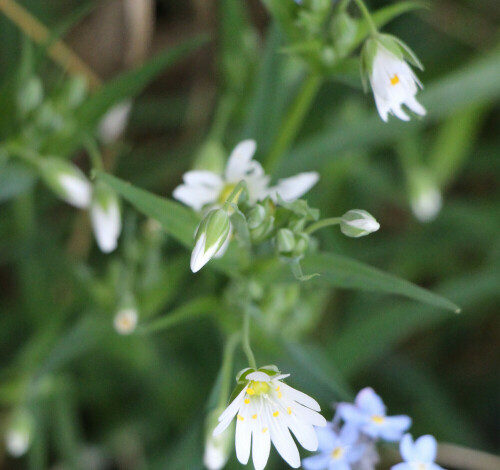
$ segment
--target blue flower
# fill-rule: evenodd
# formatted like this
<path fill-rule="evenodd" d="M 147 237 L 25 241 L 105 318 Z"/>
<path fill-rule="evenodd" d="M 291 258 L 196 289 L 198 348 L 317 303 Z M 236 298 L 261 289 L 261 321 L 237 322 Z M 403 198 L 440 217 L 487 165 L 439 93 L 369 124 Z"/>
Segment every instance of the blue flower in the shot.
<path fill-rule="evenodd" d="M 423 435 L 414 442 L 410 434 L 405 434 L 402 439 L 400 445 L 400 452 L 405 462 L 397 464 L 390 469 L 393 470 L 445 470 L 434 462 L 437 451 L 437 443 L 435 438 L 430 435 Z"/>
<path fill-rule="evenodd" d="M 304 459 L 302 463 L 305 470 L 351 470 L 351 465 L 361 459 L 365 450 L 365 445 L 358 444 L 359 432 L 354 426 L 346 425 L 337 433 L 330 424 L 330 426 L 325 428 L 316 428 L 319 444 L 318 448 L 320 452 L 316 455 Z"/>
<path fill-rule="evenodd" d="M 372 388 L 368 387 L 361 390 L 356 397 L 354 405 L 349 403 L 343 403 L 339 404 L 337 409 L 340 416 L 346 423 L 356 426 L 360 432 L 374 439 L 381 438 L 387 441 L 399 441 L 404 433 L 411 425 L 411 420 L 407 415 L 390 416 L 386 416 L 386 408 L 380 397 L 376 394 Z"/>

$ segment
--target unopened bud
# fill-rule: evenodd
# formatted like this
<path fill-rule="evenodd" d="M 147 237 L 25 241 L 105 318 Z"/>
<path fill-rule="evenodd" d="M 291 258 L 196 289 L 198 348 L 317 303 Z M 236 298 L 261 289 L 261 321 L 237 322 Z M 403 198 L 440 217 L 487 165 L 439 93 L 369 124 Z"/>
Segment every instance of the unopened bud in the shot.
<path fill-rule="evenodd" d="M 34 427 L 34 420 L 30 412 L 24 409 L 20 409 L 15 411 L 10 420 L 5 435 L 5 443 L 8 453 L 14 457 L 19 457 L 25 454 L 29 448 L 33 437 Z"/>
<path fill-rule="evenodd" d="M 131 109 L 132 109 L 132 103 L 130 100 L 126 100 L 112 107 L 104 116 L 99 125 L 99 134 L 101 141 L 108 144 L 119 140 L 124 132 L 127 125 Z"/>
<path fill-rule="evenodd" d="M 287 229 L 280 229 L 277 234 L 276 238 L 278 251 L 281 253 L 288 254 L 294 250 L 296 242 L 295 241 L 295 235 L 291 230 Z"/>
<path fill-rule="evenodd" d="M 209 470 L 220 470 L 225 466 L 229 458 L 234 437 L 234 425 L 229 426 L 226 430 L 217 436 L 213 436 L 213 432 L 218 423 L 218 418 L 225 409 L 221 408 L 215 410 L 208 415 L 206 422 L 206 429 L 205 446 L 203 460 L 205 467 Z"/>
<path fill-rule="evenodd" d="M 309 243 L 310 239 L 308 235 L 304 233 L 301 233 L 295 236 L 295 247 L 293 251 L 293 253 L 295 257 L 301 257 L 307 250 L 309 246 Z"/>
<path fill-rule="evenodd" d="M 41 80 L 38 77 L 34 76 L 27 80 L 18 92 L 17 101 L 18 106 L 22 114 L 26 114 L 32 111 L 42 104 L 44 92 L 43 87 Z"/>
<path fill-rule="evenodd" d="M 59 197 L 75 207 L 82 208 L 87 208 L 90 203 L 92 190 L 90 182 L 82 172 L 73 164 L 57 158 L 45 158 L 40 165 L 41 175 L 46 183 Z"/>
<path fill-rule="evenodd" d="M 380 225 L 372 215 L 363 210 L 355 209 L 357 210 L 351 210 L 344 214 L 341 219 L 340 226 L 342 233 L 348 237 L 357 238 L 364 236 L 376 231 L 380 228 Z"/>
<path fill-rule="evenodd" d="M 102 182 L 98 182 L 94 188 L 90 213 L 91 217 L 94 234 L 99 247 L 104 253 L 110 253 L 116 249 L 118 238 L 121 232 L 122 224 L 118 197 L 114 191 Z"/>
<path fill-rule="evenodd" d="M 216 255 L 223 246 L 230 235 L 231 229 L 230 219 L 226 211 L 222 209 L 214 209 L 209 212 L 200 223 L 197 229 L 195 237 L 195 246 L 193 250 L 190 263 L 192 272 L 196 273 L 211 259 Z"/>
<path fill-rule="evenodd" d="M 442 206 L 442 197 L 439 188 L 432 177 L 428 172 L 421 170 L 423 171 L 416 171 L 411 175 L 410 184 L 410 201 L 412 210 L 416 218 L 422 222 L 429 222 L 435 219 L 440 211 Z"/>

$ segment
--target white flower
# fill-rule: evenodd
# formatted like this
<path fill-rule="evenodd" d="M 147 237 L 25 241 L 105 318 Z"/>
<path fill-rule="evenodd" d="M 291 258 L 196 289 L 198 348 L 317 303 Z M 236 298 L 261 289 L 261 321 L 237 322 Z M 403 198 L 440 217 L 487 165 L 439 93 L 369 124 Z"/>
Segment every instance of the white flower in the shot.
<path fill-rule="evenodd" d="M 318 180 L 319 176 L 316 172 L 303 173 L 291 178 L 280 180 L 275 187 L 269 187 L 270 177 L 266 175 L 260 163 L 252 159 L 256 149 L 256 142 L 252 140 L 245 140 L 237 145 L 229 157 L 224 174 L 222 175 L 206 170 L 196 170 L 185 173 L 183 177 L 184 184 L 174 189 L 173 196 L 180 201 L 198 211 L 207 205 L 214 206 L 223 204 L 237 184 L 241 181 L 245 181 L 248 189 L 249 200 L 252 204 L 269 196 L 276 200 L 277 193 L 286 201 L 293 201 L 307 192 Z"/>
<path fill-rule="evenodd" d="M 360 460 L 365 450 L 365 446 L 358 443 L 359 432 L 355 426 L 346 425 L 337 433 L 332 426 L 317 429 L 320 453 L 311 457 L 309 457 L 303 460 L 303 467 L 307 470 L 351 470 L 354 464 Z"/>
<path fill-rule="evenodd" d="M 399 441 L 404 433 L 411 425 L 411 420 L 407 415 L 390 416 L 386 416 L 386 408 L 380 397 L 376 394 L 372 388 L 368 387 L 361 390 L 356 397 L 354 405 L 349 403 L 343 403 L 339 404 L 337 410 L 339 414 L 346 423 L 356 425 L 362 433 L 372 438 L 381 438 L 388 441 Z"/>
<path fill-rule="evenodd" d="M 436 218 L 442 207 L 442 199 L 441 192 L 436 187 L 430 187 L 425 190 L 420 192 L 411 199 L 411 208 L 416 218 L 422 222 L 430 222 Z"/>
<path fill-rule="evenodd" d="M 411 120 L 402 108 L 403 103 L 414 113 L 424 116 L 426 112 L 425 108 L 415 99 L 419 87 L 423 88 L 421 83 L 405 60 L 405 56 L 414 64 L 421 67 L 420 62 L 407 46 L 397 39 L 387 35 L 379 35 L 375 38 L 367 40 L 363 52 L 362 63 L 367 72 L 379 114 L 384 121 L 388 122 L 388 115 L 392 114 L 404 121 Z"/>
<path fill-rule="evenodd" d="M 225 210 L 221 209 L 213 209 L 201 221 L 195 233 L 195 246 L 191 254 L 190 266 L 193 273 L 197 272 L 214 257 L 219 257 L 223 255 L 227 249 L 232 230 L 229 216 Z"/>
<path fill-rule="evenodd" d="M 115 250 L 117 246 L 119 236 L 121 232 L 122 224 L 118 198 L 115 192 L 101 182 L 97 182 L 94 189 L 90 211 L 92 225 L 95 237 L 99 247 L 104 253 L 109 253 Z"/>
<path fill-rule="evenodd" d="M 400 452 L 405 462 L 398 464 L 390 468 L 393 470 L 442 470 L 444 469 L 435 463 L 434 463 L 437 451 L 437 443 L 435 438 L 430 435 L 425 435 L 420 437 L 414 443 L 411 434 L 405 434 L 400 443 Z"/>
<path fill-rule="evenodd" d="M 14 457 L 19 457 L 25 454 L 28 450 L 31 444 L 34 428 L 34 423 L 33 416 L 26 409 L 17 409 L 11 417 L 5 433 L 5 443 L 8 453 Z"/>
<path fill-rule="evenodd" d="M 117 332 L 122 335 L 128 335 L 132 333 L 135 329 L 137 325 L 138 321 L 138 314 L 136 309 L 132 308 L 126 308 L 117 312 L 114 318 L 114 327 Z"/>
<path fill-rule="evenodd" d="M 370 234 L 380 229 L 380 225 L 372 215 L 363 210 L 355 209 L 356 210 L 351 210 L 344 214 L 341 219 L 340 227 L 343 234 L 349 237 L 358 238 Z"/>
<path fill-rule="evenodd" d="M 127 125 L 132 106 L 132 102 L 130 100 L 126 100 L 112 107 L 105 115 L 99 125 L 99 135 L 102 142 L 107 143 L 111 143 L 117 141 L 122 135 Z"/>
<path fill-rule="evenodd" d="M 42 177 L 51 189 L 62 199 L 68 203 L 78 208 L 87 208 L 90 204 L 92 192 L 92 188 L 91 184 L 79 168 L 70 163 L 58 158 L 46 158 L 40 164 L 40 168 Z"/>
<path fill-rule="evenodd" d="M 317 402 L 307 395 L 289 386 L 281 381 L 290 374 L 280 374 L 274 366 L 269 366 L 255 371 L 251 369 L 240 372 L 239 381 L 243 388 L 218 419 L 220 423 L 214 431 L 214 435 L 222 433 L 237 415 L 235 442 L 237 458 L 243 464 L 247 464 L 251 449 L 253 463 L 256 470 L 262 470 L 266 466 L 270 451 L 271 441 L 285 462 L 297 469 L 300 465 L 300 456 L 296 445 L 290 433 L 290 430 L 302 446 L 309 451 L 315 451 L 318 446 L 318 440 L 314 426 L 326 426 L 326 420 L 319 414 L 320 408 Z"/>

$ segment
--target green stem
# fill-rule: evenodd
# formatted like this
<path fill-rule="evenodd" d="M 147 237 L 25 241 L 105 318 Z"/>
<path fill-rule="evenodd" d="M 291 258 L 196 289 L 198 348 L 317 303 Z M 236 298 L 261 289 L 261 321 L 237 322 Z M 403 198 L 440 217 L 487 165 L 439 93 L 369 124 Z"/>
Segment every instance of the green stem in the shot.
<path fill-rule="evenodd" d="M 98 147 L 96 143 L 93 139 L 89 137 L 89 138 L 85 139 L 84 144 L 90 158 L 93 169 L 103 171 L 104 167 L 101 154 Z"/>
<path fill-rule="evenodd" d="M 377 35 L 378 34 L 378 30 L 368 9 L 365 4 L 363 0 L 354 0 L 360 11 L 367 21 L 368 24 L 373 35 Z"/>
<path fill-rule="evenodd" d="M 339 11 L 344 12 L 350 4 L 351 0 L 341 0 L 338 7 Z"/>
<path fill-rule="evenodd" d="M 290 108 L 287 116 L 281 128 L 278 136 L 268 155 L 265 163 L 267 171 L 270 173 L 276 168 L 283 155 L 289 148 L 293 142 L 302 124 L 319 89 L 322 82 L 321 76 L 317 74 L 310 74 L 304 82 L 299 92 Z"/>
<path fill-rule="evenodd" d="M 8 154 L 21 159 L 27 163 L 33 166 L 38 168 L 40 156 L 36 153 L 21 146 L 16 143 L 9 142 L 5 147 L 5 151 L 6 150 Z"/>
<path fill-rule="evenodd" d="M 239 198 L 239 196 L 242 191 L 247 189 L 246 181 L 242 180 L 236 185 L 228 197 L 224 204 L 224 208 L 226 211 L 228 210 L 230 205 L 234 200 Z"/>
<path fill-rule="evenodd" d="M 250 367 L 257 370 L 256 360 L 250 345 L 250 309 L 247 308 L 244 314 L 243 335 L 243 349 L 247 357 L 248 362 Z"/>
<path fill-rule="evenodd" d="M 230 387 L 232 376 L 233 360 L 235 348 L 238 343 L 241 339 L 240 333 L 236 333 L 231 335 L 226 342 L 223 355 L 223 360 L 221 370 L 221 385 L 218 405 L 219 409 L 225 407 L 227 403 L 230 391 Z"/>
<path fill-rule="evenodd" d="M 326 227 L 334 225 L 337 225 L 341 223 L 341 218 L 339 217 L 335 217 L 337 218 L 330 218 L 322 220 L 319 221 L 309 226 L 305 231 L 306 234 L 311 234 L 320 229 Z"/>

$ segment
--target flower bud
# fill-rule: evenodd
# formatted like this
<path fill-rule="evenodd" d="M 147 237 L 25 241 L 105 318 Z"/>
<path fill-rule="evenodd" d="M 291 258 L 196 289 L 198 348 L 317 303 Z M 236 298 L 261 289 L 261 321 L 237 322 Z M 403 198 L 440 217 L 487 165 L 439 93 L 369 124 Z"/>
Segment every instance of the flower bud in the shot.
<path fill-rule="evenodd" d="M 213 436 L 213 432 L 218 424 L 218 417 L 224 410 L 224 408 L 218 408 L 209 414 L 206 421 L 206 429 L 205 446 L 203 460 L 205 467 L 209 470 L 220 470 L 225 466 L 229 458 L 233 442 L 234 434 L 233 425 L 217 436 Z"/>
<path fill-rule="evenodd" d="M 102 252 L 109 253 L 115 250 L 117 246 L 117 242 L 122 228 L 121 215 L 118 198 L 115 192 L 103 182 L 98 182 L 94 188 L 90 212 L 94 234 L 98 245 Z"/>
<path fill-rule="evenodd" d="M 90 183 L 84 174 L 73 164 L 57 158 L 47 158 L 42 161 L 40 165 L 41 176 L 49 187 L 62 199 L 74 206 L 80 208 L 87 208 L 90 204 L 92 189 Z"/>
<path fill-rule="evenodd" d="M 279 252 L 285 254 L 290 254 L 294 249 L 296 244 L 295 237 L 294 233 L 290 230 L 285 228 L 279 230 L 277 234 L 276 240 L 277 246 Z"/>
<path fill-rule="evenodd" d="M 114 327 L 117 332 L 122 335 L 128 335 L 134 332 L 136 328 L 138 321 L 138 314 L 136 308 L 125 308 L 118 311 L 115 316 L 113 321 Z"/>
<path fill-rule="evenodd" d="M 274 216 L 272 216 L 269 209 L 258 203 L 255 207 L 250 210 L 247 219 L 250 235 L 253 242 L 258 243 L 265 239 L 272 232 L 274 225 Z"/>
<path fill-rule="evenodd" d="M 304 233 L 301 233 L 295 236 L 295 246 L 293 252 L 293 253 L 295 257 L 301 257 L 307 250 L 309 246 L 309 241 L 310 239 L 308 235 Z"/>
<path fill-rule="evenodd" d="M 132 107 L 132 103 L 130 100 L 126 100 L 112 107 L 104 116 L 99 125 L 99 135 L 102 142 L 108 144 L 119 140 L 125 130 Z"/>
<path fill-rule="evenodd" d="M 20 409 L 15 411 L 11 418 L 5 433 L 5 443 L 8 453 L 14 457 L 19 457 L 25 454 L 29 448 L 33 437 L 34 427 L 34 420 L 30 412 L 24 409 Z"/>
<path fill-rule="evenodd" d="M 422 222 L 429 222 L 435 219 L 440 211 L 442 206 L 442 197 L 439 188 L 430 174 L 426 171 L 415 171 L 411 174 L 409 183 L 410 189 L 410 202 L 412 210 L 416 218 Z"/>
<path fill-rule="evenodd" d="M 258 228 L 265 220 L 266 214 L 266 210 L 261 204 L 257 204 L 256 206 L 249 211 L 247 219 L 248 225 L 250 230 Z"/>
<path fill-rule="evenodd" d="M 228 214 L 224 209 L 214 209 L 209 212 L 200 223 L 197 229 L 195 237 L 195 246 L 192 253 L 190 266 L 193 273 L 198 272 L 210 259 L 215 256 L 230 236 L 231 226 Z"/>
<path fill-rule="evenodd" d="M 44 92 L 43 87 L 41 80 L 37 77 L 33 76 L 26 81 L 19 91 L 17 97 L 17 103 L 20 110 L 22 114 L 26 114 L 32 111 L 42 104 Z"/>
<path fill-rule="evenodd" d="M 349 237 L 356 238 L 364 236 L 376 231 L 381 227 L 373 216 L 364 210 L 355 209 L 357 210 L 350 210 L 341 217 L 340 227 L 343 234 Z"/>

